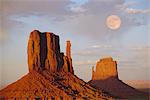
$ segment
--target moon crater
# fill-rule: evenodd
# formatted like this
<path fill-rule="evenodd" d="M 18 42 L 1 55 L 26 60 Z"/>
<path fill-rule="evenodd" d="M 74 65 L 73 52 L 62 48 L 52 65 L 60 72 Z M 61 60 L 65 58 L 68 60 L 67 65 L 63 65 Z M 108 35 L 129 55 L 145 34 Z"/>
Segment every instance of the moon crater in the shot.
<path fill-rule="evenodd" d="M 119 16 L 115 15 L 111 15 L 107 17 L 106 23 L 107 27 L 113 30 L 116 30 L 120 28 L 121 24 L 121 20 Z"/>

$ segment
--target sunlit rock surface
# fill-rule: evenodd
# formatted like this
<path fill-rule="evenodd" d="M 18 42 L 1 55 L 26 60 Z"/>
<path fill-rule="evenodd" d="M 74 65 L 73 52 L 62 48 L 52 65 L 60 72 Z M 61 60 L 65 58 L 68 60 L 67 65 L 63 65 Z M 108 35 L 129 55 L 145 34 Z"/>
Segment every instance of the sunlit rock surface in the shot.
<path fill-rule="evenodd" d="M 0 99 L 5 100 L 38 100 L 76 100 L 74 99 L 81 100 L 85 100 L 83 99 L 90 100 L 109 100 L 113 98 L 108 94 L 104 93 L 100 90 L 95 88 L 89 84 L 80 79 L 75 75 L 74 74 L 72 63 L 71 52 L 71 42 L 67 40 L 66 49 L 66 55 L 63 54 L 65 53 L 60 52 L 59 38 L 60 37 L 52 33 L 48 32 L 41 33 L 40 31 L 36 30 L 35 30 L 30 33 L 30 35 L 28 43 L 28 63 L 29 73 L 27 74 L 17 81 L 9 85 L 0 91 Z"/>
<path fill-rule="evenodd" d="M 92 72 L 92 80 L 101 80 L 106 79 L 110 77 L 113 77 L 118 78 L 117 65 L 116 61 L 112 61 L 114 60 L 110 57 L 106 58 L 104 58 L 99 60 L 96 65 L 96 69 L 94 72 L 94 67 L 91 69 L 93 69 Z"/>
<path fill-rule="evenodd" d="M 110 57 L 105 57 L 107 58 L 103 58 L 98 61 L 96 65 L 96 69 L 94 71 L 94 67 L 93 65 L 92 72 L 92 80 L 89 81 L 89 83 L 102 90 L 105 91 L 105 92 L 110 94 L 115 97 L 122 99 L 141 100 L 148 100 L 148 95 L 139 91 L 132 87 L 128 85 L 121 81 L 118 77 L 117 62 L 112 59 L 114 58 Z"/>

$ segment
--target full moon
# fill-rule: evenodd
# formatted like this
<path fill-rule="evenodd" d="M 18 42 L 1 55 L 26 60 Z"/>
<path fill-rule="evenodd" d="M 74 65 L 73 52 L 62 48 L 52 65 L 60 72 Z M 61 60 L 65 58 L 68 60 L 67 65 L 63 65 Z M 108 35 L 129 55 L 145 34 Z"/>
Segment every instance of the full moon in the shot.
<path fill-rule="evenodd" d="M 113 30 L 115 30 L 119 29 L 121 24 L 121 20 L 119 16 L 115 15 L 111 15 L 107 17 L 106 23 L 107 27 Z"/>

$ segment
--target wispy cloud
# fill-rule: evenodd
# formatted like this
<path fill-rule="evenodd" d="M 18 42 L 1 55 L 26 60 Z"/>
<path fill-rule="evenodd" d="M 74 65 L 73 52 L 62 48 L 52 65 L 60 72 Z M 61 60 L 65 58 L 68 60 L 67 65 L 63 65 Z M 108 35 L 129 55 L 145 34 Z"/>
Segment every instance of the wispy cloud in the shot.
<path fill-rule="evenodd" d="M 149 46 L 143 47 L 138 46 L 140 47 L 135 46 L 137 47 L 129 47 L 129 50 L 140 51 L 148 51 L 146 52 L 150 51 L 150 47 Z"/>
<path fill-rule="evenodd" d="M 90 51 L 82 51 L 78 52 L 72 54 L 74 55 L 83 56 L 93 56 L 97 54 L 96 52 Z"/>
<path fill-rule="evenodd" d="M 73 6 L 69 8 L 71 9 L 70 10 L 73 12 L 78 13 L 82 13 L 86 12 L 86 9 L 82 8 L 84 7 L 78 6 Z"/>
<path fill-rule="evenodd" d="M 118 12 L 118 9 L 120 9 L 120 8 L 116 8 L 116 5 L 124 5 L 125 1 L 123 0 L 72 0 L 49 0 L 43 0 L 42 2 L 38 0 L 36 3 L 34 0 L 28 1 L 30 0 L 25 1 L 11 0 L 4 0 L 2 3 L 1 11 L 5 12 L 6 13 L 2 15 L 5 22 L 3 26 L 3 30 L 8 29 L 11 27 L 15 27 L 16 23 L 18 23 L 18 20 L 14 19 L 8 19 L 8 17 L 13 16 L 17 16 L 21 18 L 23 18 L 30 19 L 25 22 L 28 23 L 30 22 L 28 21 L 32 19 L 30 16 L 38 16 L 42 19 L 49 21 L 48 19 L 53 19 L 48 23 L 50 24 L 55 22 L 55 24 L 53 24 L 53 27 L 57 26 L 60 30 L 60 31 L 64 31 L 60 29 L 66 29 L 67 29 L 68 33 L 76 34 L 80 34 L 96 38 L 99 38 L 104 39 L 111 36 L 111 38 L 115 38 L 115 36 L 121 33 L 124 33 L 124 30 L 128 30 L 133 27 L 137 24 L 137 20 L 139 21 L 138 19 L 142 20 L 144 19 L 139 18 L 135 21 L 135 18 L 132 20 L 128 18 L 123 14 L 121 14 L 126 12 Z M 113 31 L 109 29 L 106 25 L 106 19 L 110 14 L 114 14 L 119 15 L 121 19 L 123 24 L 121 25 L 120 29 Z M 9 25 L 11 21 L 15 25 Z M 143 11 L 145 13 L 149 11 Z M 47 16 L 47 18 L 46 18 L 42 16 Z M 143 23 L 143 21 L 140 21 L 140 23 Z M 28 24 L 24 27 L 29 26 Z M 46 24 L 45 26 L 50 26 Z M 127 7 L 125 6 L 124 10 Z M 142 12 L 140 11 L 135 11 L 138 12 Z M 127 12 L 131 12 L 130 10 Z M 36 25 L 38 26 L 38 22 Z M 144 24 L 141 24 L 138 26 L 142 25 Z M 113 35 L 111 34 L 114 33 Z"/>
<path fill-rule="evenodd" d="M 148 9 L 139 9 L 131 7 L 136 5 L 139 6 L 140 6 L 140 2 L 127 2 L 129 3 L 125 3 L 117 5 L 116 4 L 116 9 L 117 7 L 119 11 L 120 10 L 126 13 L 131 14 L 150 14 L 150 9 L 146 8 Z"/>
<path fill-rule="evenodd" d="M 150 14 L 150 9 L 145 9 L 143 10 L 139 9 L 127 8 L 126 7 L 125 12 L 126 12 L 130 14 Z"/>
<path fill-rule="evenodd" d="M 96 61 L 88 60 L 86 61 L 75 61 L 74 64 L 77 65 L 95 65 L 96 63 Z"/>
<path fill-rule="evenodd" d="M 100 45 L 96 44 L 98 45 L 92 45 L 91 48 L 96 48 L 94 49 L 99 48 L 112 48 L 114 46 L 110 45 L 106 45 L 102 44 Z"/>
<path fill-rule="evenodd" d="M 82 13 L 86 12 L 86 9 L 82 6 L 84 5 L 89 1 L 87 0 L 69 0 L 73 3 L 70 3 L 67 7 L 68 9 L 74 13 Z"/>

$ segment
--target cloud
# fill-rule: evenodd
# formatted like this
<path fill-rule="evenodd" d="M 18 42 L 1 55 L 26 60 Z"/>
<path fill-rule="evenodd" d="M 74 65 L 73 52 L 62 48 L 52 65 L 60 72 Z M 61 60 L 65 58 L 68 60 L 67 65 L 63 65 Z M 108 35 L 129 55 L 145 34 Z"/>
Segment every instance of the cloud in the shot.
<path fill-rule="evenodd" d="M 20 0 L 3 0 L 1 9 L 0 9 L 3 14 L 1 15 L 3 18 L 3 29 L 6 30 L 15 27 L 16 24 L 20 25 L 24 25 L 24 27 L 29 26 L 29 25 L 23 23 L 30 23 L 27 19 L 26 22 L 21 21 L 11 18 L 10 20 L 10 17 L 17 16 L 19 20 L 20 18 L 24 18 L 31 20 L 31 16 L 38 16 L 42 19 L 46 20 L 50 23 L 45 25 L 45 26 L 49 26 L 51 24 L 52 27 L 56 27 L 56 25 L 61 32 L 65 31 L 62 29 L 67 29 L 67 32 L 73 34 L 86 35 L 87 37 L 94 38 L 104 39 L 115 38 L 121 33 L 123 34 L 125 30 L 127 31 L 129 30 L 136 25 L 140 26 L 144 24 L 143 18 L 135 17 L 133 15 L 131 19 L 129 16 L 126 16 L 125 12 L 119 11 L 117 11 L 121 8 L 117 7 L 119 8 L 115 7 L 118 5 L 124 5 L 126 1 L 122 0 L 82 0 L 77 1 L 75 0 L 42 0 L 44 1 L 37 0 L 35 3 L 35 0 L 26 0 L 28 1 Z M 120 29 L 114 31 L 109 29 L 106 25 L 106 19 L 109 15 L 113 15 L 111 14 L 115 14 L 117 15 L 121 18 L 122 22 Z M 51 23 L 56 23 L 52 25 Z M 12 24 L 8 23 L 12 22 Z M 51 19 L 53 20 L 48 20 Z M 37 25 L 38 27 L 38 22 Z M 50 29 L 53 30 L 52 28 Z M 4 32 L 7 33 L 9 32 Z"/>
<path fill-rule="evenodd" d="M 123 2 L 125 3 L 115 5 L 116 9 L 119 12 L 124 16 L 125 19 L 126 17 L 127 24 L 126 22 L 127 27 L 129 24 L 131 28 L 139 26 L 139 27 L 145 25 L 145 26 L 148 25 L 147 20 L 147 19 L 150 14 L 150 10 L 147 4 L 146 5 L 147 1 L 145 0 L 141 1 L 133 1 Z"/>
<path fill-rule="evenodd" d="M 96 63 L 96 61 L 88 60 L 86 61 L 75 61 L 74 64 L 77 65 L 95 65 Z"/>
<path fill-rule="evenodd" d="M 100 54 L 101 57 L 106 56 L 111 56 L 109 55 L 110 53 L 111 52 L 115 52 L 113 51 L 117 52 L 118 48 L 116 46 L 105 44 L 93 44 L 95 45 L 90 45 L 87 47 L 81 50 L 80 50 L 73 52 L 73 55 L 76 56 L 85 56 L 92 57 L 99 56 Z M 100 53 L 103 52 L 103 54 Z"/>
<path fill-rule="evenodd" d="M 69 0 L 72 2 L 76 5 L 79 5 L 80 6 L 85 4 L 90 0 Z"/>
<path fill-rule="evenodd" d="M 2 30 L 4 31 L 0 33 L 1 39 L 2 39 L 4 35 L 7 37 L 8 33 L 11 33 L 12 29 L 18 28 L 18 29 L 23 26 L 25 27 L 29 27 L 25 23 L 17 20 L 15 20 L 12 18 L 10 17 L 14 16 L 23 17 L 29 18 L 30 21 L 29 15 L 30 16 L 38 16 L 42 18 L 40 19 L 44 18 L 41 16 L 46 15 L 53 18 L 57 19 L 61 19 L 64 18 L 65 15 L 68 15 L 72 13 L 66 10 L 65 11 L 65 6 L 66 6 L 71 3 L 70 1 L 66 0 L 42 0 L 44 1 L 36 0 L 2 0 L 1 3 L 0 9 L 1 15 L 0 13 L 1 23 L 1 28 L 0 32 Z M 61 20 L 57 20 L 59 21 Z"/>
<path fill-rule="evenodd" d="M 137 67 L 137 64 L 139 68 L 142 67 L 147 67 L 149 66 L 148 63 L 150 60 L 150 58 L 148 56 L 150 51 L 150 47 L 139 47 L 141 46 L 137 47 L 116 47 L 112 46 L 111 48 L 95 48 L 97 49 L 91 48 L 86 48 L 85 50 L 79 51 L 73 54 L 75 57 L 75 55 L 79 57 L 77 58 L 85 57 L 85 55 L 88 59 L 85 58 L 86 61 L 90 60 L 95 61 L 101 58 L 108 56 L 112 56 L 113 58 L 117 60 L 119 67 Z M 88 64 L 88 62 L 81 62 L 83 63 L 78 62 L 81 64 L 85 63 Z"/>
<path fill-rule="evenodd" d="M 147 9 L 143 10 L 130 8 L 126 8 L 125 11 L 126 12 L 130 14 L 150 14 L 150 9 Z"/>
<path fill-rule="evenodd" d="M 1 10 L 5 13 L 2 15 L 8 16 L 6 15 L 21 14 L 52 14 L 50 15 L 58 14 L 58 15 L 67 13 L 68 12 L 63 9 L 65 9 L 64 7 L 70 3 L 68 0 L 54 0 L 50 1 L 48 0 L 43 0 L 42 2 L 39 0 L 4 0 L 3 2 L 2 0 L 2 5 Z"/>
<path fill-rule="evenodd" d="M 75 13 L 82 13 L 86 12 L 86 8 L 85 10 L 82 6 L 86 4 L 88 1 L 89 0 L 69 0 L 73 3 L 71 3 L 67 6 L 69 10 Z"/>
<path fill-rule="evenodd" d="M 92 45 L 91 48 L 112 48 L 112 45 L 106 45 L 103 44 L 99 45 Z"/>
<path fill-rule="evenodd" d="M 116 8 L 119 10 L 124 12 L 128 14 L 149 14 L 150 13 L 150 9 L 146 8 L 145 9 L 141 9 L 133 8 L 136 4 L 136 6 L 141 6 L 140 2 L 127 2 L 129 3 L 124 3 L 120 5 L 116 5 Z"/>
<path fill-rule="evenodd" d="M 73 12 L 78 13 L 82 13 L 86 12 L 86 10 L 80 6 L 75 6 L 77 7 L 70 7 L 70 10 Z"/>
<path fill-rule="evenodd" d="M 44 1 L 36 0 L 25 0 L 27 1 L 21 0 L 3 0 L 2 5 L 1 9 L 0 7 L 0 12 L 4 12 L 1 15 L 3 19 L 2 29 L 7 32 L 1 32 L 0 34 L 2 34 L 11 33 L 12 29 L 16 29 L 25 28 L 27 27 L 31 29 L 34 27 L 39 28 L 44 27 L 44 30 L 49 29 L 53 31 L 64 33 L 67 32 L 71 34 L 80 35 L 84 37 L 85 38 L 95 38 L 99 40 L 99 42 L 110 40 L 109 41 L 108 43 L 120 44 L 119 43 L 124 40 L 120 40 L 124 37 L 123 33 L 126 32 L 137 25 L 138 26 L 144 25 L 146 23 L 142 21 L 145 20 L 144 17 L 134 16 L 131 15 L 133 14 L 129 14 L 124 10 L 130 7 L 132 8 L 132 4 L 133 5 L 137 4 L 133 2 L 128 4 L 123 0 L 89 0 L 81 1 L 71 0 L 73 1 L 65 0 L 42 0 Z M 114 14 L 118 15 L 121 19 L 123 24 L 122 24 L 120 29 L 118 30 L 113 31 L 109 29 L 106 25 L 106 18 L 110 15 L 111 15 Z M 95 51 L 77 52 L 76 55 L 95 55 L 104 49 L 104 48 L 107 49 L 104 54 L 107 54 L 108 51 L 116 51 L 111 49 L 115 48 L 117 47 L 111 47 L 111 45 L 92 44 L 90 48 L 97 49 L 100 51 Z M 137 11 L 136 9 L 136 13 L 141 13 L 143 14 L 149 12 L 147 11 L 141 11 L 143 10 Z M 135 13 L 135 8 L 131 10 Z M 118 8 L 117 5 L 121 5 Z M 112 41 L 116 41 L 117 42 L 112 42 Z M 4 35 L 0 35 L 1 37 Z M 145 34 L 147 33 L 142 33 Z"/>
<path fill-rule="evenodd" d="M 114 57 L 112 58 L 117 61 L 118 65 L 118 71 L 120 79 L 124 80 L 125 79 L 144 79 L 148 80 L 149 78 L 147 69 L 149 68 L 149 62 L 150 60 L 148 54 L 150 51 L 149 47 L 136 46 L 134 47 L 124 47 L 126 46 L 120 47 L 116 47 L 112 46 L 113 50 L 110 48 L 105 48 L 105 50 L 101 50 L 104 48 L 95 48 L 97 49 L 91 48 L 86 48 L 86 49 L 82 51 L 77 51 L 81 53 L 77 55 L 75 55 L 79 58 L 73 62 L 74 66 L 77 69 L 75 70 L 80 72 L 81 69 L 80 67 L 82 66 L 82 68 L 87 68 L 88 72 L 91 72 L 91 69 L 94 64 L 94 67 L 97 61 L 98 60 L 106 56 L 106 55 Z M 86 69 L 83 69 L 83 73 L 85 74 L 84 70 Z M 81 78 L 86 76 L 83 75 Z M 83 57 L 84 57 L 84 59 L 80 59 Z M 131 75 L 132 75 L 132 77 L 128 77 Z M 79 67 L 80 69 L 78 69 Z M 127 74 L 128 72 L 128 76 Z M 136 77 L 137 76 L 139 77 Z"/>
<path fill-rule="evenodd" d="M 143 47 L 138 46 L 140 47 L 137 46 L 135 47 L 130 47 L 129 50 L 138 51 L 148 51 L 146 52 L 150 51 L 150 47 L 148 46 L 143 46 L 145 47 L 141 46 Z"/>
<path fill-rule="evenodd" d="M 93 56 L 95 54 L 96 56 L 96 52 L 90 51 L 81 51 L 79 52 L 73 53 L 73 55 L 86 56 Z"/>

